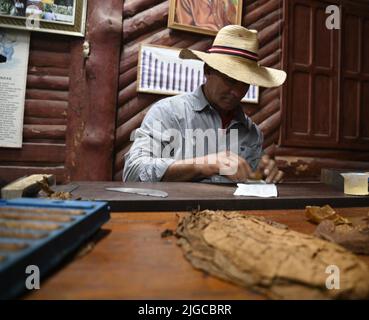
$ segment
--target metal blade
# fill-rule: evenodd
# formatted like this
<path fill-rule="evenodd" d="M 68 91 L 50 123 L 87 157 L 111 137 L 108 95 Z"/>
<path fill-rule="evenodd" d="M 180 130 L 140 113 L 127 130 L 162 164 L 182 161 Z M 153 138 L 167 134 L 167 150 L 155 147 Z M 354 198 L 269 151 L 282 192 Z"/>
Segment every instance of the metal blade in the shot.
<path fill-rule="evenodd" d="M 159 197 L 164 197 L 162 198 L 168 197 L 168 193 L 164 191 L 152 189 L 138 188 L 129 188 L 120 187 L 116 188 L 105 188 L 106 190 L 111 191 L 126 193 L 138 194 L 141 195 Z"/>

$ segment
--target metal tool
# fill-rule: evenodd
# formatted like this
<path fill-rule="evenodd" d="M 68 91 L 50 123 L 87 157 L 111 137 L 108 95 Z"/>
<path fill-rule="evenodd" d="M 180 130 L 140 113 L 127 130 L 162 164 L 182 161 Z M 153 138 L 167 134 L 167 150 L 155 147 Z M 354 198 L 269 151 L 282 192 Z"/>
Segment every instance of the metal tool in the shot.
<path fill-rule="evenodd" d="M 164 197 L 168 197 L 168 193 L 164 191 L 152 189 L 136 188 L 131 188 L 120 187 L 116 188 L 105 188 L 105 190 L 119 192 L 126 193 L 130 193 L 148 196 L 161 197 L 166 198 Z"/>

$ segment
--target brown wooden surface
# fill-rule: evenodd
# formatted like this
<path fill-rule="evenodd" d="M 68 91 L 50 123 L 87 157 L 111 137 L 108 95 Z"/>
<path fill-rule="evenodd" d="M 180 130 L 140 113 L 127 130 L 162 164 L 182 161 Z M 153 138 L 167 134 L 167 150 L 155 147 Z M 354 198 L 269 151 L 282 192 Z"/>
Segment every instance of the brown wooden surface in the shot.
<path fill-rule="evenodd" d="M 178 221 L 178 216 L 187 213 L 165 212 L 150 212 L 144 213 L 131 212 L 127 213 L 113 213 L 111 219 L 102 229 L 100 235 L 104 234 L 90 252 L 81 257 L 75 259 L 62 267 L 45 281 L 41 283 L 41 289 L 26 296 L 27 299 L 194 299 L 258 299 L 263 297 L 245 289 L 217 279 L 193 268 L 187 260 L 183 257 L 181 249 L 177 246 L 175 237 L 161 238 L 161 232 L 167 229 L 175 229 Z M 315 230 L 315 226 L 306 221 L 302 210 L 279 210 L 277 211 L 247 211 L 247 213 L 266 217 L 287 225 L 294 230 L 310 234 Z M 368 215 L 369 207 L 364 208 L 354 208 L 336 209 L 339 213 L 346 217 Z M 360 256 L 369 265 L 369 256 Z"/>
<path fill-rule="evenodd" d="M 114 137 L 118 79 L 118 66 L 121 41 L 122 25 L 122 14 L 123 2 L 119 0 L 97 1 L 89 1 L 87 17 L 87 33 L 85 38 L 75 39 L 71 45 L 71 56 L 72 60 L 71 71 L 73 75 L 71 82 L 68 121 L 69 126 L 66 138 L 67 146 L 66 163 L 70 169 L 66 178 L 67 181 L 78 179 L 91 180 L 111 180 L 112 176 Z M 83 42 L 88 41 L 90 48 L 89 57 L 83 58 Z"/>
<path fill-rule="evenodd" d="M 153 183 L 131 182 L 127 183 L 117 182 L 75 182 L 80 186 L 72 192 L 74 197 L 80 197 L 85 200 L 99 200 L 108 201 L 112 211 L 171 211 L 176 210 L 185 211 L 195 209 L 213 209 L 236 210 L 249 210 L 282 209 L 305 208 L 306 205 L 323 205 L 328 204 L 334 207 L 350 207 L 369 206 L 369 196 L 347 196 L 343 192 L 332 187 L 321 183 L 285 183 L 277 185 L 278 191 L 278 198 L 265 198 L 238 196 L 234 196 L 233 194 L 237 188 L 235 184 L 225 184 L 185 183 L 165 182 Z M 164 191 L 168 193 L 168 197 L 164 198 L 117 192 L 104 190 L 108 187 L 146 188 Z"/>

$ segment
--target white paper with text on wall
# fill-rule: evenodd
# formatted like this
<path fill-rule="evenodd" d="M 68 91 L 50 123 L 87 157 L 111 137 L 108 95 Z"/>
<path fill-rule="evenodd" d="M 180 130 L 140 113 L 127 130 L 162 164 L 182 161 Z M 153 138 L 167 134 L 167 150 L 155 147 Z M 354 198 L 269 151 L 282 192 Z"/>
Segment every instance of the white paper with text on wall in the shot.
<path fill-rule="evenodd" d="M 29 54 L 30 33 L 27 31 L 12 30 L 0 28 L 0 147 L 17 148 L 22 148 L 23 124 L 26 87 L 28 60 Z"/>

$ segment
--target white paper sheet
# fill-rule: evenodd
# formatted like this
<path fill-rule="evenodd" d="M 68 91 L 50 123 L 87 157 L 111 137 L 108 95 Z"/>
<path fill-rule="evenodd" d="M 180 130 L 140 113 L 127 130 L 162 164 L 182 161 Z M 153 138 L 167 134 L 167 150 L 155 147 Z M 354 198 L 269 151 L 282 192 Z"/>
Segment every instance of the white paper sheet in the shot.
<path fill-rule="evenodd" d="M 245 196 L 264 197 L 277 197 L 278 193 L 277 188 L 275 184 L 242 184 L 241 183 L 237 184 L 238 187 L 234 194 L 236 196 Z"/>

